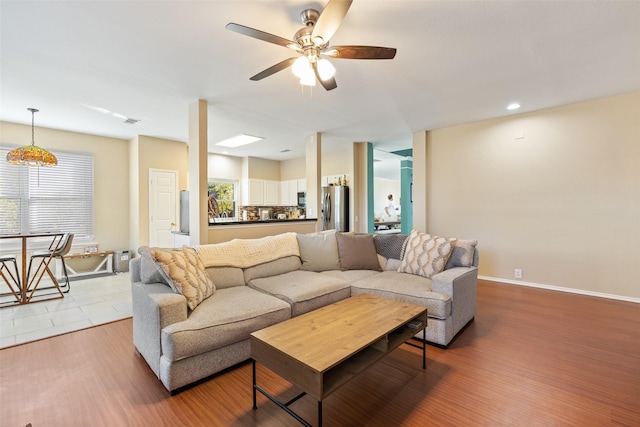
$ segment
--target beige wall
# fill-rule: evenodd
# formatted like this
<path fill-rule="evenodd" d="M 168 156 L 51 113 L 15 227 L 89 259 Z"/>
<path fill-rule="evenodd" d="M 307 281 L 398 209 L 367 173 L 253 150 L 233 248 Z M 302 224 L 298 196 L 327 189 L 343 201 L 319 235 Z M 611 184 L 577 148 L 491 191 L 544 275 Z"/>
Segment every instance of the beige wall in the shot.
<path fill-rule="evenodd" d="M 128 164 L 129 160 L 128 141 L 120 139 L 35 127 L 35 141 L 37 145 L 52 151 L 71 151 L 92 153 L 94 157 L 94 228 L 95 240 L 101 250 L 125 250 L 129 248 L 129 173 Z M 31 143 L 31 126 L 5 122 L 0 122 L 0 140 L 5 143 L 20 145 L 26 145 Z"/>
<path fill-rule="evenodd" d="M 177 141 L 155 138 L 147 136 L 137 136 L 137 160 L 138 200 L 137 236 L 132 236 L 133 241 L 137 240 L 136 247 L 149 244 L 149 169 L 155 169 L 174 170 L 178 171 L 178 191 L 188 189 L 188 147 L 186 143 Z"/>
<path fill-rule="evenodd" d="M 306 179 L 306 158 L 304 157 L 293 159 L 280 161 L 280 176 L 282 181 L 301 179 Z"/>
<path fill-rule="evenodd" d="M 322 154 L 321 176 L 336 175 L 341 175 L 346 174 L 353 177 L 353 163 L 354 159 L 353 148 L 353 144 L 350 144 L 341 150 L 331 151 L 323 151 Z"/>
<path fill-rule="evenodd" d="M 208 154 L 208 178 L 224 179 L 241 181 L 243 168 L 243 158 L 239 157 L 225 155 L 213 154 Z"/>
<path fill-rule="evenodd" d="M 513 280 L 516 267 L 524 270 L 521 281 L 640 299 L 637 243 L 640 239 L 640 92 L 628 94 L 443 129 L 429 132 L 426 171 L 428 231 L 445 236 L 478 239 L 481 253 L 480 275 Z"/>
<path fill-rule="evenodd" d="M 259 179 L 280 181 L 280 163 L 279 161 L 260 158 L 252 157 L 245 158 L 247 170 L 247 177 L 250 179 Z"/>
<path fill-rule="evenodd" d="M 139 137 L 135 136 L 129 143 L 129 175 L 130 177 L 128 190 L 129 192 L 129 248 L 135 253 L 140 245 L 140 196 L 141 194 L 139 170 Z"/>

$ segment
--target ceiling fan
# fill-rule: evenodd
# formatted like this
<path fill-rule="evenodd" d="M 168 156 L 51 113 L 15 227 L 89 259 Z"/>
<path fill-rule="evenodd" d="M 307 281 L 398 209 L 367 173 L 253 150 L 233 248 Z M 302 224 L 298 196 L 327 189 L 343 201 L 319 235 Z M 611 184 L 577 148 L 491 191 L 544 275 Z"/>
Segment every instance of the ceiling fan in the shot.
<path fill-rule="evenodd" d="M 299 56 L 289 58 L 274 65 L 251 77 L 250 80 L 258 81 L 291 66 L 295 75 L 299 77 L 302 85 L 314 86 L 317 79 L 327 91 L 335 89 L 337 85 L 334 77 L 335 69 L 331 63 L 322 56 L 340 59 L 394 59 L 397 49 L 385 47 L 348 45 L 342 46 L 329 46 L 330 40 L 341 24 L 353 0 L 330 0 L 321 13 L 313 9 L 305 9 L 300 16 L 305 27 L 298 31 L 291 40 L 235 23 L 226 24 L 227 29 L 241 34 L 288 48 L 296 52 Z"/>

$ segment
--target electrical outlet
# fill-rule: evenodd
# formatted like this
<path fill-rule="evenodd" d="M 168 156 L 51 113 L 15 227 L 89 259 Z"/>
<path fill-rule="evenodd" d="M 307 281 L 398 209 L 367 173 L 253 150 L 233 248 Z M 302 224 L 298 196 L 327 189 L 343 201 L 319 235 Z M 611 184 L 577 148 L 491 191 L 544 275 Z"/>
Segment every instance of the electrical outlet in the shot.
<path fill-rule="evenodd" d="M 522 279 L 522 269 L 515 269 L 514 272 L 515 278 L 518 279 Z"/>

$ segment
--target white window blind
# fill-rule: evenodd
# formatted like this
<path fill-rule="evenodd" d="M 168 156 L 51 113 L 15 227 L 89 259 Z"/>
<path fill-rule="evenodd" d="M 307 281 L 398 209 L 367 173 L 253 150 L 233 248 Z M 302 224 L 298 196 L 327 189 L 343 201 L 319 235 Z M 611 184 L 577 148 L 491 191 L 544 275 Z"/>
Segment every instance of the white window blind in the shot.
<path fill-rule="evenodd" d="M 93 155 L 85 153 L 61 152 L 54 153 L 58 159 L 58 165 L 53 167 L 30 167 L 6 163 L 6 153 L 13 148 L 3 145 L 0 149 L 0 225 L 2 234 L 20 234 L 54 232 L 74 232 L 74 240 L 93 239 Z"/>

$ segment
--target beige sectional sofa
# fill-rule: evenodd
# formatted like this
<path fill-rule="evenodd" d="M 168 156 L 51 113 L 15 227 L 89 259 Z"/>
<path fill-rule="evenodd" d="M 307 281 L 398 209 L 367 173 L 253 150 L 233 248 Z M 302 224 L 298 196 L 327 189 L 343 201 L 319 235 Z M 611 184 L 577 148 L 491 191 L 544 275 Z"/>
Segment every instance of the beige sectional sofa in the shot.
<path fill-rule="evenodd" d="M 409 235 L 378 235 L 328 232 L 308 234 L 287 233 L 260 239 L 238 239 L 219 244 L 175 249 L 139 248 L 140 257 L 131 260 L 130 269 L 133 309 L 133 338 L 136 348 L 168 390 L 174 391 L 250 358 L 249 336 L 251 332 L 360 293 L 368 293 L 428 307 L 427 341 L 446 347 L 455 336 L 475 316 L 478 255 L 475 241 L 438 238 L 414 231 Z"/>

